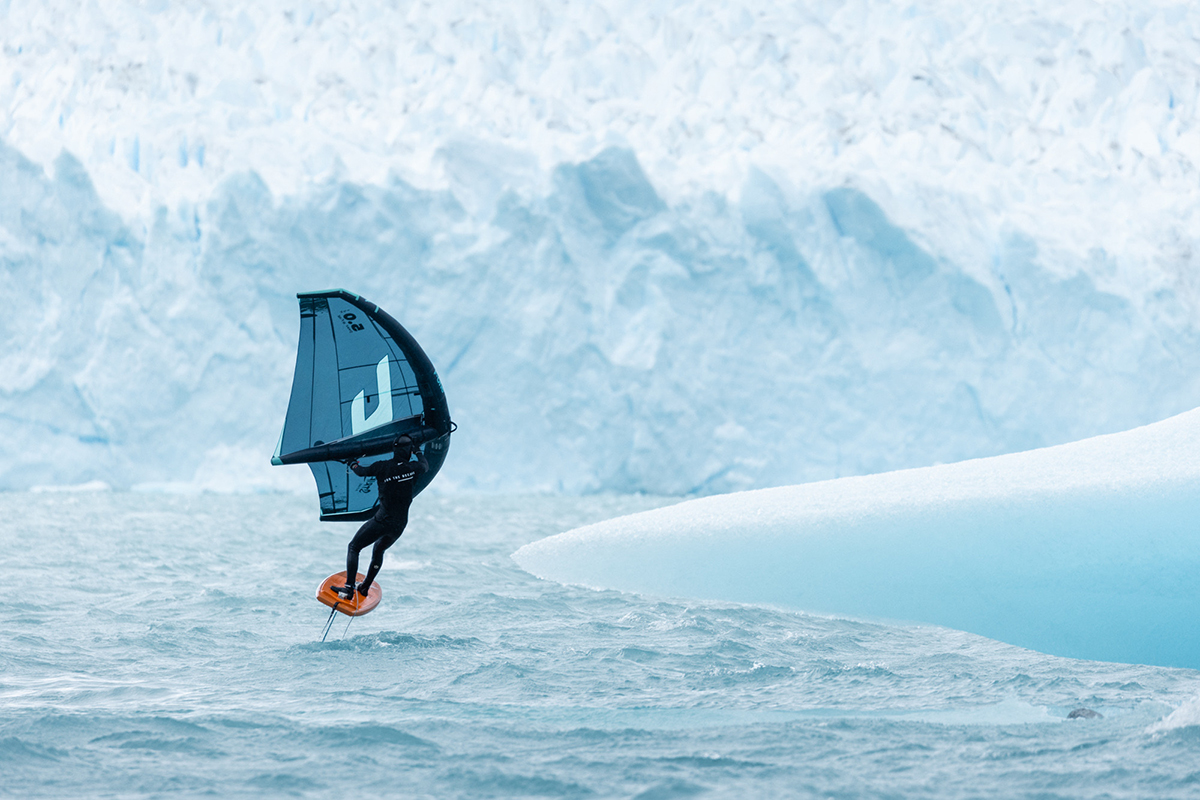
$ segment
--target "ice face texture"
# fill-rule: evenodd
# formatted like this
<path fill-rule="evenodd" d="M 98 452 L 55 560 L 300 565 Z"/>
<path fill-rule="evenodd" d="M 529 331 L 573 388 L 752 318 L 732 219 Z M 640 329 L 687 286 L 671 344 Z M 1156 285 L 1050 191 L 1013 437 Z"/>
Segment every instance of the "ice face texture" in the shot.
<path fill-rule="evenodd" d="M 0 487 L 101 482 L 236 489 L 307 485 L 303 471 L 268 468 L 286 401 L 296 341 L 295 291 L 341 286 L 378 302 L 414 333 L 439 369 L 461 435 L 439 481 L 444 488 L 709 493 L 867 473 L 1025 449 L 1133 427 L 1195 406 L 1200 399 L 1194 275 L 1200 250 L 1197 9 L 1183 4 L 938 4 L 918 10 L 881 2 L 657 7 L 616 3 L 410 6 L 136 5 L 13 2 L 0 9 L 0 379 Z"/>
<path fill-rule="evenodd" d="M 1196 523 L 1200 515 L 1200 410 L 1138 429 L 1055 447 L 941 466 L 704 498 L 594 524 L 524 546 L 513 555 L 519 565 L 536 575 L 565 583 L 667 596 L 772 604 L 824 614 L 944 625 L 1064 657 L 1200 668 L 1200 642 L 1190 635 L 1200 586 L 1200 559 Z"/>

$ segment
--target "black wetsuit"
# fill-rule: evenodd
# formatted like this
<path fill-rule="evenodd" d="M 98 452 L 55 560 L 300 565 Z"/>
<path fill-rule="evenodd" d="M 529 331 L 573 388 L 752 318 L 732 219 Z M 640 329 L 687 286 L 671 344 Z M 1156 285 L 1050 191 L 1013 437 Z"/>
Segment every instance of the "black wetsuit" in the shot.
<path fill-rule="evenodd" d="M 359 590 L 365 594 L 382 566 L 385 551 L 400 538 L 406 526 L 416 478 L 428 470 L 428 463 L 418 449 L 416 461 L 393 459 L 362 466 L 353 461 L 350 466 L 357 476 L 376 476 L 381 506 L 374 517 L 362 525 L 349 544 L 347 556 L 347 584 L 352 585 L 357 572 L 360 551 L 369 545 L 374 544 L 371 562 L 365 579 Z"/>

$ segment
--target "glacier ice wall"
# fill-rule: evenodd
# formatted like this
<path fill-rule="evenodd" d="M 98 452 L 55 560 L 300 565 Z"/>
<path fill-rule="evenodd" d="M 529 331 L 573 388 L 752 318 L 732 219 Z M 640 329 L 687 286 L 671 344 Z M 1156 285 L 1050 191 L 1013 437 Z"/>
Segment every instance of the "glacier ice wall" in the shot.
<path fill-rule="evenodd" d="M 0 17 L 0 285 L 7 312 L 0 321 L 0 487 L 102 481 L 118 486 L 182 483 L 220 489 L 307 484 L 301 470 L 267 469 L 285 403 L 296 337 L 295 291 L 341 286 L 379 302 L 415 333 L 439 368 L 461 431 L 440 484 L 464 488 L 707 493 L 887 470 L 1035 447 L 1144 424 L 1198 404 L 1195 266 L 1200 258 L 1197 12 L 1186 5 L 937 4 L 924 11 L 883 2 L 826 2 L 795 10 L 746 1 L 716 9 L 690 4 L 464 4 L 199 6 L 7 2 Z"/>
<path fill-rule="evenodd" d="M 1138 429 L 1048 448 L 946 465 L 703 498 L 598 523 L 523 546 L 513 557 L 527 571 L 560 582 L 658 595 L 773 604 L 823 614 L 943 625 L 1053 654 L 1085 659 L 1200 668 L 1200 640 L 1182 633 L 1191 628 L 1200 576 L 1195 519 L 1200 515 L 1200 409 Z"/>

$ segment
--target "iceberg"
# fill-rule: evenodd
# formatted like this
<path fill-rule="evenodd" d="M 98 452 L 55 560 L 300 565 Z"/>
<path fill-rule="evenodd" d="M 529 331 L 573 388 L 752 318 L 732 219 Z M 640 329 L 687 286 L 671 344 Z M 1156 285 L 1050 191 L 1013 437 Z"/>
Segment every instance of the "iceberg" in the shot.
<path fill-rule="evenodd" d="M 1194 636 L 1200 580 L 1200 409 L 1146 427 L 1053 447 L 945 465 L 702 498 L 594 524 L 526 545 L 512 556 L 525 571 L 557 582 L 655 595 L 775 605 L 824 615 L 942 625 L 1055 655 L 1096 660 L 1200 668 L 1200 637 Z"/>

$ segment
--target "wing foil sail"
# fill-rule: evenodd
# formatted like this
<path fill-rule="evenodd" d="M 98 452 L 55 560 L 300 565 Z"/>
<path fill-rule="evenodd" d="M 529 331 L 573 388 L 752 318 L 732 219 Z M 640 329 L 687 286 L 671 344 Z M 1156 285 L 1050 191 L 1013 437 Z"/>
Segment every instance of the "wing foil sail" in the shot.
<path fill-rule="evenodd" d="M 427 486 L 444 462 L 453 428 L 443 389 L 431 362 L 412 336 L 384 310 L 356 295 L 340 290 L 299 294 L 301 326 L 292 391 L 282 431 L 272 464 L 308 463 L 316 481 L 321 505 L 321 519 L 361 520 L 371 517 L 379 498 L 373 478 L 356 476 L 342 461 L 391 452 L 393 439 L 402 434 L 409 435 L 425 454 L 431 469 L 418 479 L 414 494 Z"/>

